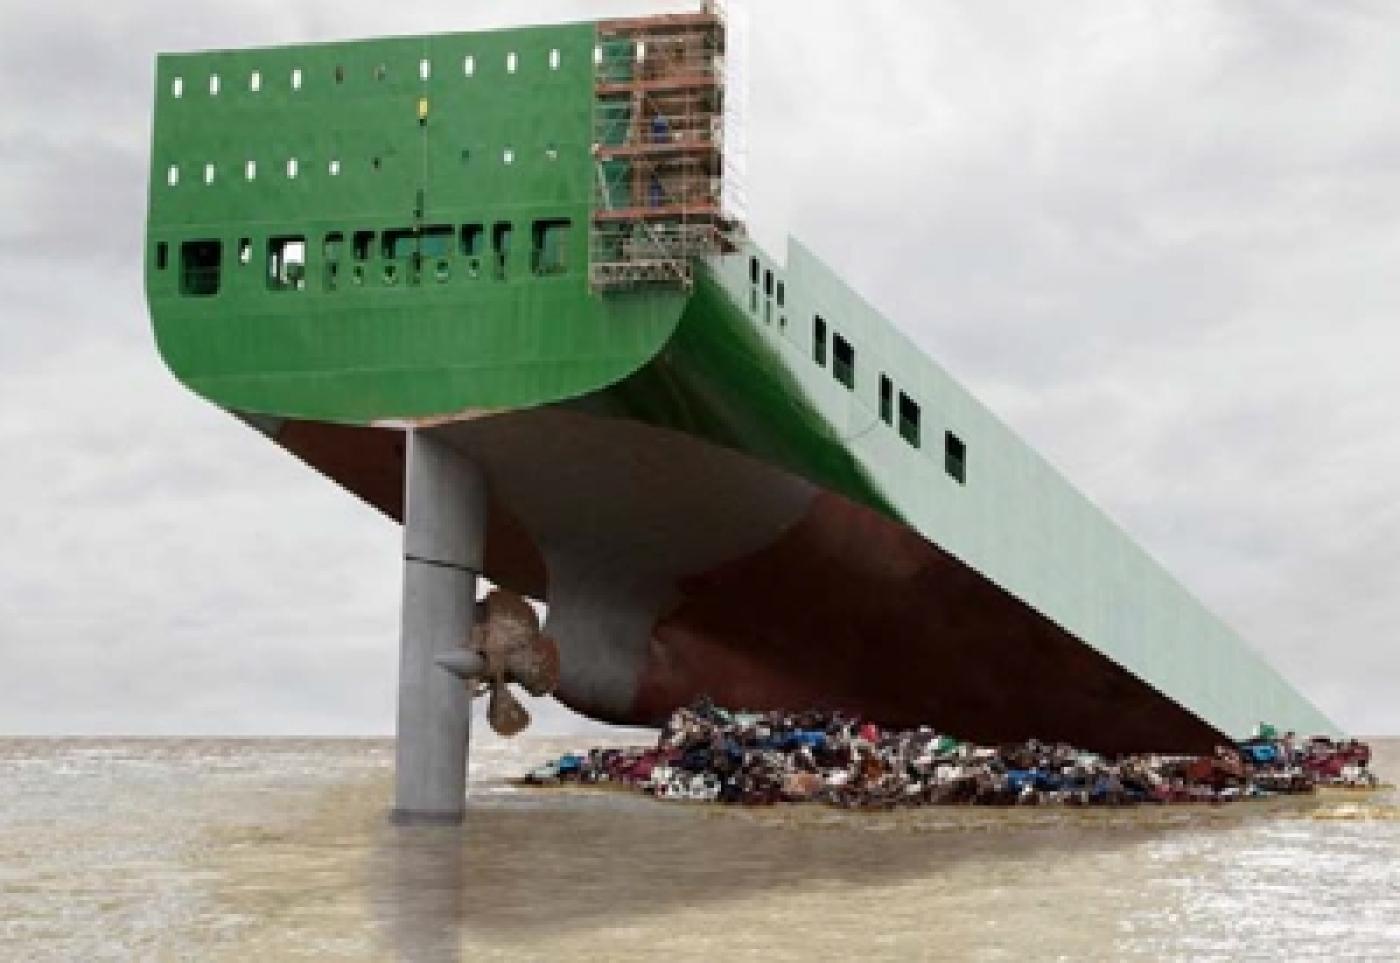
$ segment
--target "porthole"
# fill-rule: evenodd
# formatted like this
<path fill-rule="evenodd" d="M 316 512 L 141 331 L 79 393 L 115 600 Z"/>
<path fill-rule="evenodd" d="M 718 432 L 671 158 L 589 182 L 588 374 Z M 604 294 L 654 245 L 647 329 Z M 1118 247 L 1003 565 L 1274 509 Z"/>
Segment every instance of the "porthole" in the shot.
<path fill-rule="evenodd" d="M 183 78 L 179 77 L 175 77 L 172 81 L 171 86 L 171 93 L 173 98 L 178 99 L 182 98 L 184 90 Z"/>
<path fill-rule="evenodd" d="M 465 76 L 470 77 L 474 76 L 475 70 L 475 57 L 472 55 L 467 55 L 464 59 L 463 64 L 463 68 Z"/>
<path fill-rule="evenodd" d="M 168 168 L 167 175 L 167 186 L 174 187 L 178 185 L 180 177 L 180 171 L 178 165 L 172 165 Z"/>
<path fill-rule="evenodd" d="M 287 163 L 286 169 L 287 179 L 296 179 L 299 173 L 299 161 L 295 158 L 290 158 Z"/>
<path fill-rule="evenodd" d="M 256 179 L 257 172 L 257 164 L 255 160 L 248 160 L 245 164 L 245 179 L 250 182 Z"/>
<path fill-rule="evenodd" d="M 303 76 L 302 68 L 294 68 L 291 73 L 291 87 L 294 91 L 298 91 L 302 88 Z"/>
<path fill-rule="evenodd" d="M 262 84 L 262 79 L 260 71 L 255 70 L 250 74 L 249 83 L 249 90 L 254 93 L 260 92 Z"/>
<path fill-rule="evenodd" d="M 209 79 L 209 90 L 210 96 L 216 96 L 219 94 L 221 82 L 218 74 L 212 74 Z"/>
<path fill-rule="evenodd" d="M 506 64 L 508 73 L 512 74 L 516 73 L 518 65 L 518 55 L 514 52 L 510 52 L 507 56 Z"/>

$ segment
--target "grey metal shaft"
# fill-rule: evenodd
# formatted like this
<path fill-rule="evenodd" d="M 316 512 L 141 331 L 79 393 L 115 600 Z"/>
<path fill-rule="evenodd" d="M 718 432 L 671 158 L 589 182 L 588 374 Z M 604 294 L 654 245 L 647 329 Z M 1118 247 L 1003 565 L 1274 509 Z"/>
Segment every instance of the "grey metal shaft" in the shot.
<path fill-rule="evenodd" d="M 437 663 L 439 658 L 459 651 L 471 630 L 475 613 L 476 577 L 482 566 L 486 518 L 486 484 L 478 466 L 449 446 L 417 430 L 408 437 L 404 542 L 405 550 L 397 727 L 394 822 L 461 822 L 464 812 L 471 698 L 462 681 Z"/>

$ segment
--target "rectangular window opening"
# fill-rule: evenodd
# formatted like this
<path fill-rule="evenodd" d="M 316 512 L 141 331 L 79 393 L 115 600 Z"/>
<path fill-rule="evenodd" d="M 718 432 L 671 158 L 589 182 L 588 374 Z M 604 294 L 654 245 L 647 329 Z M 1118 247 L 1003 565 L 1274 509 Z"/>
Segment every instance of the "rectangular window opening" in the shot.
<path fill-rule="evenodd" d="M 888 425 L 893 425 L 893 385 L 888 376 L 882 374 L 880 379 L 879 394 L 879 408 L 880 418 Z"/>
<path fill-rule="evenodd" d="M 535 222 L 532 229 L 532 271 L 538 275 L 552 275 L 565 273 L 567 265 L 566 260 L 572 221 L 565 219 L 549 219 Z"/>
<path fill-rule="evenodd" d="M 921 407 L 904 393 L 900 391 L 899 400 L 899 433 L 912 447 L 919 448 L 921 444 Z"/>
<path fill-rule="evenodd" d="M 838 333 L 833 335 L 833 364 L 832 368 L 834 377 L 846 387 L 853 390 L 855 385 L 855 351 L 853 347 L 844 337 Z"/>
<path fill-rule="evenodd" d="M 222 242 L 218 240 L 196 240 L 184 242 L 181 246 L 181 294 L 193 297 L 212 297 L 219 292 L 222 250 Z"/>
<path fill-rule="evenodd" d="M 493 275 L 498 280 L 506 280 L 513 225 L 508 222 L 497 222 L 492 228 Z"/>
<path fill-rule="evenodd" d="M 306 247 L 305 236 L 285 236 L 271 239 L 268 246 L 268 286 L 271 291 L 299 291 L 305 288 Z"/>
<path fill-rule="evenodd" d="M 238 243 L 238 262 L 240 266 L 248 266 L 252 261 L 252 255 L 253 247 L 251 238 L 241 238 Z"/>
<path fill-rule="evenodd" d="M 324 283 L 327 290 L 335 289 L 339 280 L 340 264 L 344 248 L 344 234 L 340 232 L 331 232 L 326 234 L 323 241 Z"/>
<path fill-rule="evenodd" d="M 155 248 L 155 266 L 157 270 L 162 271 L 168 269 L 169 251 L 168 244 L 165 242 L 158 242 Z"/>
<path fill-rule="evenodd" d="M 774 293 L 774 278 L 771 270 L 764 271 L 764 286 L 765 296 L 771 298 Z"/>
<path fill-rule="evenodd" d="M 437 259 L 443 259 L 448 257 L 451 251 L 454 231 L 451 226 L 443 225 L 434 225 L 422 228 L 421 241 L 421 253 L 424 258 Z"/>
<path fill-rule="evenodd" d="M 783 282 L 779 281 L 776 286 L 777 298 L 777 303 L 780 309 L 785 306 L 785 286 Z"/>
<path fill-rule="evenodd" d="M 382 236 L 381 256 L 388 260 L 405 260 L 417 253 L 418 245 L 418 239 L 417 232 L 412 229 L 395 229 L 385 231 Z"/>
<path fill-rule="evenodd" d="M 353 255 L 356 261 L 366 261 L 371 258 L 374 248 L 376 236 L 376 231 L 356 231 L 353 236 Z"/>
<path fill-rule="evenodd" d="M 460 249 L 462 254 L 466 259 L 466 269 L 469 277 L 479 277 L 482 269 L 482 258 L 485 253 L 485 232 L 482 224 L 469 224 L 462 227 L 460 231 Z"/>
<path fill-rule="evenodd" d="M 814 319 L 813 330 L 813 358 L 818 365 L 825 367 L 827 362 L 827 324 L 819 315 Z"/>
<path fill-rule="evenodd" d="M 751 282 L 754 286 L 758 284 L 760 275 L 760 268 L 759 263 L 756 257 L 751 257 L 750 262 L 750 272 Z"/>
<path fill-rule="evenodd" d="M 965 443 L 958 437 L 951 432 L 945 432 L 945 469 L 948 475 L 955 479 L 959 484 L 966 484 L 967 470 L 967 452 Z"/>

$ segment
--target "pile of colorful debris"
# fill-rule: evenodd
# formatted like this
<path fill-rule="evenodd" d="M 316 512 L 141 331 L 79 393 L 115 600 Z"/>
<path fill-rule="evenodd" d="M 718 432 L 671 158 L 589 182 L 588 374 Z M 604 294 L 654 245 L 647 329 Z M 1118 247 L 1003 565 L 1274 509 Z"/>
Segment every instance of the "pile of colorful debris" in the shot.
<path fill-rule="evenodd" d="M 1150 803 L 1224 802 L 1242 798 L 1311 792 L 1318 785 L 1373 787 L 1377 781 L 1368 768 L 1371 750 L 1362 743 L 1313 739 L 1304 743 L 1263 728 L 1256 738 L 1203 757 L 1140 755 L 1112 759 L 1066 746 L 1035 741 L 993 748 L 972 745 L 926 728 L 897 732 L 839 713 L 731 712 L 706 701 L 673 714 L 655 748 L 596 749 L 563 757 L 535 770 L 522 780 L 528 785 L 615 784 L 650 793 L 658 798 L 763 805 L 781 802 L 821 802 L 844 808 L 883 808 L 949 804 L 1114 806 Z"/>

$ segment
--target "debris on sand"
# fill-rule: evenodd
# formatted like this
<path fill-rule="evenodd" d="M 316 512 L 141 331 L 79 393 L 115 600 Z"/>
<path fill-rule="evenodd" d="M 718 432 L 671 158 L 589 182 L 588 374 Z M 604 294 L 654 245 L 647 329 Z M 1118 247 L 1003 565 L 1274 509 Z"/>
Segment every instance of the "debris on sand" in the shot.
<path fill-rule="evenodd" d="M 673 713 L 654 748 L 596 749 L 563 756 L 526 775 L 526 785 L 615 784 L 666 799 L 762 805 L 813 802 L 857 810 L 936 805 L 1032 805 L 1109 806 L 1180 803 L 1222 803 L 1244 798 L 1310 793 L 1318 786 L 1373 788 L 1378 782 L 1369 768 L 1370 750 L 1364 743 L 1317 738 L 1301 741 L 1262 725 L 1257 738 L 1219 748 L 1210 756 L 1143 754 L 1109 758 L 1066 745 L 1036 741 L 993 747 L 976 746 L 926 727 L 896 731 L 838 712 L 732 712 L 705 700 Z"/>

